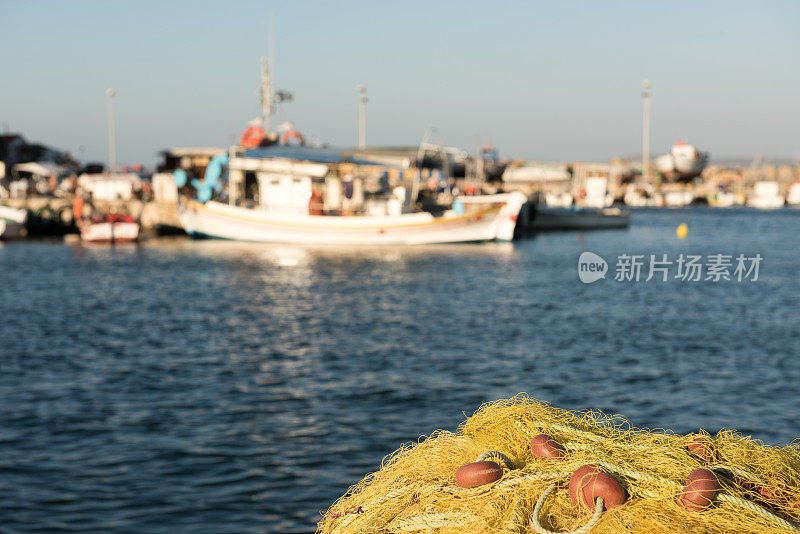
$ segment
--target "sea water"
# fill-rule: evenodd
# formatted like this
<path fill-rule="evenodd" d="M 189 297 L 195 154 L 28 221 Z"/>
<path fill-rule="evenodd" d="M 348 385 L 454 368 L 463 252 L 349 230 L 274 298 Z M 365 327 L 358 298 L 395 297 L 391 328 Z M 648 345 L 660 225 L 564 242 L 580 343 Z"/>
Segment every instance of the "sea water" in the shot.
<path fill-rule="evenodd" d="M 524 392 L 564 409 L 597 409 L 626 416 L 634 426 L 688 431 L 733 428 L 773 445 L 800 437 L 800 352 L 799 211 L 695 210 L 636 211 L 629 230 L 545 234 L 515 243 L 407 248 L 305 248 L 210 241 L 164 240 L 119 247 L 29 243 L 0 244 L 0 532 L 311 532 L 322 511 L 400 445 L 441 428 L 452 430 L 484 402 Z M 682 256 L 699 255 L 705 265 L 711 255 L 732 256 L 731 280 L 681 280 L 673 262 L 666 283 L 658 270 L 648 282 L 650 256 L 675 262 Z M 590 251 L 607 262 L 606 276 L 586 285 L 578 277 L 578 257 Z M 732 276 L 738 256 L 760 258 L 758 278 Z M 638 282 L 624 267 L 624 256 L 643 258 Z M 676 237 L 676 227 L 685 221 L 689 231 L 685 240 Z"/>

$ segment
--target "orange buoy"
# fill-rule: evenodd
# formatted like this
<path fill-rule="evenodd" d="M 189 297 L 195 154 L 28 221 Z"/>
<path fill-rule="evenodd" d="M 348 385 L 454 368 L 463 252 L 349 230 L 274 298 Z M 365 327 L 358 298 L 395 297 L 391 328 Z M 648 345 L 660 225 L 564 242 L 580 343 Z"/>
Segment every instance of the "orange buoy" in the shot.
<path fill-rule="evenodd" d="M 595 508 L 595 502 L 598 497 L 602 497 L 604 501 L 603 510 L 609 510 L 626 502 L 628 497 L 626 491 L 615 477 L 604 471 L 598 465 L 588 464 L 577 469 L 570 478 L 569 489 L 571 499 L 574 503 L 579 504 L 591 510 Z"/>
<path fill-rule="evenodd" d="M 456 471 L 455 476 L 456 482 L 460 487 L 469 488 L 485 485 L 500 479 L 503 475 L 503 471 L 500 465 L 492 461 L 482 461 L 463 465 Z"/>
<path fill-rule="evenodd" d="M 245 130 L 240 139 L 240 146 L 247 148 L 255 148 L 259 146 L 264 137 L 264 130 L 259 126 L 250 126 Z"/>
<path fill-rule="evenodd" d="M 565 454 L 565 450 L 564 447 L 550 436 L 546 434 L 540 434 L 533 437 L 530 443 L 530 447 L 532 452 L 537 458 L 554 459 L 562 458 Z"/>
<path fill-rule="evenodd" d="M 305 146 L 305 140 L 303 136 L 298 131 L 292 130 L 288 130 L 281 135 L 280 142 L 281 146 L 288 146 L 290 140 L 295 139 L 298 141 L 300 146 Z"/>
<path fill-rule="evenodd" d="M 696 457 L 708 463 L 712 463 L 715 461 L 715 457 L 711 442 L 709 438 L 703 435 L 696 435 L 687 443 L 686 448 Z"/>
<path fill-rule="evenodd" d="M 712 502 L 717 493 L 721 488 L 720 484 L 715 474 L 711 470 L 700 468 L 690 473 L 685 482 L 683 490 L 679 493 L 678 500 L 679 505 L 688 510 L 693 511 L 700 511 L 708 507 Z"/>

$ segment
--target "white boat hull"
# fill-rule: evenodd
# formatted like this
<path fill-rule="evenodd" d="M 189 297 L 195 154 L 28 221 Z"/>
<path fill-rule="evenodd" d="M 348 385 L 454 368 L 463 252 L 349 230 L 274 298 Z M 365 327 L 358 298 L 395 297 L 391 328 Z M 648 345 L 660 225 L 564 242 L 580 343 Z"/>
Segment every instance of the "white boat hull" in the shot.
<path fill-rule="evenodd" d="M 784 198 L 779 196 L 773 197 L 760 197 L 748 199 L 747 206 L 759 209 L 767 210 L 772 209 L 778 209 L 783 207 L 785 203 Z"/>
<path fill-rule="evenodd" d="M 726 191 L 719 191 L 707 196 L 708 205 L 712 207 L 725 208 L 744 205 L 745 201 L 744 195 Z"/>
<path fill-rule="evenodd" d="M 465 206 L 462 214 L 450 209 L 438 217 L 426 212 L 381 216 L 330 216 L 293 213 L 273 213 L 263 210 L 239 207 L 212 201 L 204 204 L 194 201 L 183 202 L 180 207 L 180 220 L 186 232 L 192 235 L 241 241 L 319 245 L 405 245 L 489 241 L 512 241 L 519 211 L 526 199 L 522 193 L 514 192 L 506 194 L 458 198 Z"/>
<path fill-rule="evenodd" d="M 762 209 L 777 209 L 783 207 L 785 203 L 785 198 L 779 194 L 779 186 L 777 182 L 771 181 L 761 181 L 755 183 L 753 193 L 747 199 L 747 206 Z"/>
<path fill-rule="evenodd" d="M 792 205 L 800 205 L 800 182 L 795 182 L 789 187 L 786 199 L 787 204 Z"/>
<path fill-rule="evenodd" d="M 27 211 L 6 206 L 0 206 L 0 239 L 6 240 L 19 239 L 26 236 L 26 231 Z"/>
<path fill-rule="evenodd" d="M 81 238 L 83 242 L 98 243 L 114 243 L 133 242 L 138 239 L 140 227 L 138 223 L 120 222 L 102 222 L 98 223 L 93 223 L 81 229 Z"/>
<path fill-rule="evenodd" d="M 664 205 L 667 207 L 684 207 L 690 205 L 695 199 L 695 194 L 691 191 L 672 191 L 663 194 Z"/>

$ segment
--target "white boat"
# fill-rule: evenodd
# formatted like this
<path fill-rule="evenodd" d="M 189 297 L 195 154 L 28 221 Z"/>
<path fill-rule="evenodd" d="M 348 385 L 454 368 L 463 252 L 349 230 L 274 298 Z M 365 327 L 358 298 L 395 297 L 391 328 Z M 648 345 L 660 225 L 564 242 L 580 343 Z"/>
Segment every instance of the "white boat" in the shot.
<path fill-rule="evenodd" d="M 740 205 L 744 203 L 743 196 L 729 191 L 720 190 L 708 195 L 707 199 L 709 206 L 725 208 Z"/>
<path fill-rule="evenodd" d="M 779 194 L 779 186 L 777 182 L 773 181 L 760 181 L 755 183 L 752 194 L 747 196 L 747 205 L 759 209 L 777 209 L 783 207 L 785 203 L 784 197 Z"/>
<path fill-rule="evenodd" d="M 565 208 L 571 206 L 573 203 L 573 197 L 569 192 L 563 191 L 561 192 L 546 192 L 544 196 L 545 200 L 545 204 L 550 207 L 559 208 Z"/>
<path fill-rule="evenodd" d="M 527 198 L 520 192 L 475 196 L 456 196 L 449 206 L 422 211 L 416 207 L 421 176 L 419 169 L 410 167 L 410 160 L 398 166 L 366 160 L 369 156 L 362 151 L 306 147 L 304 137 L 290 127 L 279 133 L 268 131 L 273 105 L 285 98 L 275 99 L 267 64 L 265 60 L 262 67 L 262 118 L 252 123 L 240 140 L 240 146 L 213 158 L 206 168 L 203 180 L 189 178 L 183 169 L 174 172 L 177 187 L 194 187 L 196 198 L 180 197 L 179 214 L 183 229 L 191 235 L 251 242 L 317 245 L 407 245 L 512 240 L 520 210 Z"/>
<path fill-rule="evenodd" d="M 669 207 L 682 207 L 689 206 L 695 199 L 695 193 L 691 191 L 682 190 L 684 191 L 671 191 L 663 193 L 664 206 Z"/>
<path fill-rule="evenodd" d="M 513 164 L 505 168 L 502 177 L 503 182 L 507 184 L 559 182 L 567 182 L 572 178 L 566 164 L 558 163 L 522 162 L 517 164 Z"/>
<path fill-rule="evenodd" d="M 585 179 L 583 186 L 579 188 L 575 200 L 576 204 L 583 207 L 599 209 L 609 207 L 613 204 L 614 199 L 607 189 L 608 180 L 604 177 L 590 177 Z"/>
<path fill-rule="evenodd" d="M 123 215 L 110 215 L 103 218 L 96 219 L 82 227 L 80 231 L 81 241 L 89 243 L 128 243 L 138 241 L 140 230 L 140 225 L 129 216 Z"/>
<path fill-rule="evenodd" d="M 196 236 L 269 243 L 290 243 L 316 245 L 409 245 L 512 240 L 519 211 L 526 199 L 520 192 L 504 194 L 455 198 L 452 208 L 436 215 L 426 212 L 403 213 L 392 215 L 312 215 L 307 212 L 244 207 L 213 201 L 203 203 L 193 200 L 183 200 L 179 208 L 181 222 L 186 232 Z"/>
<path fill-rule="evenodd" d="M 26 233 L 27 211 L 7 206 L 0 206 L 0 239 L 5 240 L 17 239 L 25 237 Z"/>
<path fill-rule="evenodd" d="M 653 186 L 645 182 L 640 182 L 636 183 L 627 184 L 623 198 L 623 202 L 628 206 L 633 207 L 659 207 L 664 205 L 664 200 L 662 196 L 655 192 Z"/>
<path fill-rule="evenodd" d="M 795 181 L 789 186 L 787 195 L 786 200 L 787 204 L 795 206 L 800 205 L 800 181 Z"/>
<path fill-rule="evenodd" d="M 667 177 L 672 179 L 677 178 L 688 180 L 700 175 L 708 161 L 710 155 L 706 152 L 700 152 L 693 146 L 682 141 L 674 144 L 670 151 L 670 153 L 659 157 L 654 161 L 657 170 Z"/>

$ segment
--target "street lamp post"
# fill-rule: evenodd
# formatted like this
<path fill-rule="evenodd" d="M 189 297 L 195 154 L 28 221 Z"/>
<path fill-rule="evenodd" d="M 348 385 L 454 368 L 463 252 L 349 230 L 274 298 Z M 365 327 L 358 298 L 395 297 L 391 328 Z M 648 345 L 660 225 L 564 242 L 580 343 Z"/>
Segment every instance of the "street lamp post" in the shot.
<path fill-rule="evenodd" d="M 642 98 L 643 96 L 643 128 L 642 151 L 642 171 L 644 180 L 649 182 L 650 174 L 650 124 L 650 89 L 652 85 L 650 81 L 644 80 L 642 85 L 643 89 Z"/>
<path fill-rule="evenodd" d="M 357 90 L 360 95 L 359 102 L 359 120 L 358 143 L 359 149 L 364 149 L 366 146 L 366 105 L 367 101 L 366 92 L 366 87 L 363 85 L 358 85 Z"/>
<path fill-rule="evenodd" d="M 116 158 L 115 135 L 114 112 L 114 103 L 115 89 L 109 88 L 106 92 L 108 99 L 108 139 L 109 161 L 109 170 L 112 174 L 116 172 Z"/>

